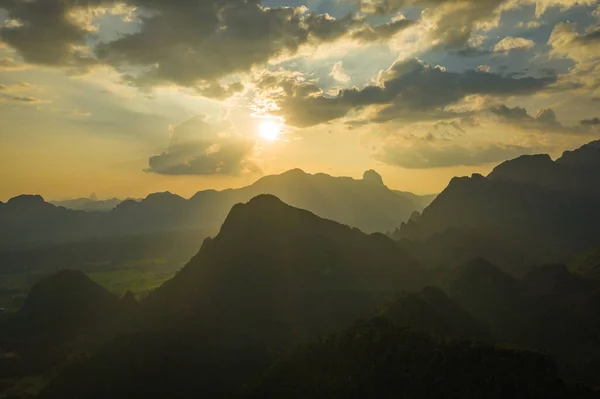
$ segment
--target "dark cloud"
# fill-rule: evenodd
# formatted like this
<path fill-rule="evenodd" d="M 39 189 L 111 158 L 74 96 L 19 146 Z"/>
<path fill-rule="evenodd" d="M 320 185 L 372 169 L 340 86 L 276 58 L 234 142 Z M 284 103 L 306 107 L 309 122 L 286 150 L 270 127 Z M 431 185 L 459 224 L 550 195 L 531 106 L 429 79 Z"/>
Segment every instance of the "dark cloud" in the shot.
<path fill-rule="evenodd" d="M 364 18 L 352 15 L 337 19 L 325 14 L 309 13 L 306 8 L 282 7 L 270 8 L 261 6 L 259 0 L 125 0 L 125 4 L 140 11 L 139 31 L 129 34 L 122 34 L 115 40 L 99 44 L 93 49 L 86 47 L 95 34 L 76 17 L 72 13 L 84 12 L 90 7 L 116 7 L 115 0 L 48 0 L 16 1 L 2 0 L 0 7 L 7 9 L 9 18 L 15 22 L 0 29 L 0 39 L 17 50 L 27 63 L 76 68 L 82 70 L 97 64 L 109 64 L 120 70 L 136 71 L 124 76 L 126 83 L 142 87 L 150 87 L 163 84 L 173 84 L 196 89 L 200 94 L 218 98 L 226 97 L 240 90 L 239 83 L 225 88 L 218 82 L 226 76 L 249 71 L 253 66 L 262 64 L 277 56 L 296 53 L 301 45 L 331 42 L 347 36 L 364 42 L 386 39 L 413 23 L 403 20 L 370 27 Z"/>
<path fill-rule="evenodd" d="M 524 121 L 532 121 L 535 119 L 530 116 L 525 108 L 519 107 L 510 108 L 503 104 L 492 108 L 491 111 L 502 119 L 506 121 L 515 121 L 519 122 Z"/>
<path fill-rule="evenodd" d="M 576 38 L 576 40 L 584 44 L 587 44 L 596 42 L 600 42 L 600 28 L 597 28 L 594 30 L 586 33 Z"/>
<path fill-rule="evenodd" d="M 596 126 L 600 125 L 600 119 L 599 117 L 595 117 L 590 119 L 585 119 L 580 122 L 582 126 Z"/>
<path fill-rule="evenodd" d="M 456 50 L 451 53 L 462 57 L 476 57 L 485 56 L 491 54 L 490 50 L 483 49 L 469 46 Z"/>
<path fill-rule="evenodd" d="M 458 166 L 473 166 L 499 162 L 522 155 L 532 153 L 532 149 L 525 147 L 509 145 L 494 144 L 476 147 L 468 147 L 455 144 L 450 144 L 438 146 L 426 137 L 416 143 L 409 145 L 389 143 L 375 154 L 375 158 L 387 164 L 410 169 L 417 169 L 438 168 Z"/>
<path fill-rule="evenodd" d="M 592 132 L 586 128 L 594 124 L 581 122 L 581 126 L 566 126 L 561 123 L 552 109 L 548 108 L 539 110 L 535 116 L 531 116 L 526 109 L 519 107 L 510 108 L 505 105 L 501 105 L 490 109 L 491 112 L 500 118 L 500 121 L 524 129 L 531 129 L 538 130 L 549 133 L 570 134 L 588 134 Z"/>
<path fill-rule="evenodd" d="M 368 116 L 370 121 L 383 122 L 400 118 L 413 120 L 456 117 L 456 113 L 446 110 L 445 107 L 454 104 L 469 95 L 480 95 L 509 96 L 529 94 L 542 90 L 550 84 L 556 81 L 556 77 L 535 78 L 531 77 L 517 79 L 486 72 L 471 70 L 460 73 L 447 71 L 442 68 L 429 66 L 413 59 L 396 63 L 380 76 L 380 84 L 366 87 L 341 90 L 336 97 L 325 97 L 314 83 L 298 82 L 295 77 L 283 76 L 268 76 L 259 83 L 259 88 L 278 86 L 284 89 L 275 99 L 288 123 L 297 126 L 309 126 L 330 121 L 344 116 L 350 111 L 373 105 L 379 106 L 375 112 Z"/>
<path fill-rule="evenodd" d="M 79 26 L 73 19 L 69 18 L 69 11 L 78 6 L 97 6 L 110 1 L 94 0 L 81 1 L 75 0 L 51 0 L 21 1 L 13 0 L 0 3 L 0 8 L 8 9 L 8 17 L 18 23 L 0 26 L 0 37 L 5 43 L 18 50 L 23 59 L 29 63 L 53 66 L 68 66 L 81 68 L 96 62 L 92 56 L 85 51 L 85 41 L 89 34 L 83 26 Z"/>
<path fill-rule="evenodd" d="M 163 153 L 149 158 L 149 168 L 145 171 L 159 174 L 174 175 L 237 175 L 250 172 L 259 172 L 258 167 L 248 159 L 253 153 L 255 144 L 253 140 L 232 133 L 229 127 L 206 122 L 203 116 L 196 116 L 173 129 L 169 145 Z"/>

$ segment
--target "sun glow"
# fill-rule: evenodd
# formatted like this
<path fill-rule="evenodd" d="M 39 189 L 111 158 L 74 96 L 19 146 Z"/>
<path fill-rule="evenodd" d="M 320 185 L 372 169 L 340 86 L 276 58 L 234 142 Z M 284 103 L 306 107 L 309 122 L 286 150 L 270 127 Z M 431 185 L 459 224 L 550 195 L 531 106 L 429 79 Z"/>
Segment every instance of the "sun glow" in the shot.
<path fill-rule="evenodd" d="M 260 122 L 258 126 L 259 136 L 263 139 L 269 141 L 274 141 L 278 139 L 282 132 L 282 128 L 281 124 L 276 122 L 272 120 L 265 120 Z"/>

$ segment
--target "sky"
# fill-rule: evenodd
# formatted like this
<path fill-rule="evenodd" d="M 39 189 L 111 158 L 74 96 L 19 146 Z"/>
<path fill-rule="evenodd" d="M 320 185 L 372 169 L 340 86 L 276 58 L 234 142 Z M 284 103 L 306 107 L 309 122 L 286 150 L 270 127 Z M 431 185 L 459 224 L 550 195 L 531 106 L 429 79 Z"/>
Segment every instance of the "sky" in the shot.
<path fill-rule="evenodd" d="M 366 169 L 376 169 L 389 187 L 423 194 L 440 192 L 453 176 L 489 173 L 497 163 L 525 154 L 548 153 L 555 156 L 600 137 L 600 4 L 598 0 L 231 0 L 0 0 L 0 202 L 23 193 L 43 195 L 47 199 L 77 198 L 94 193 L 100 198 L 143 197 L 152 192 L 170 191 L 187 197 L 202 189 L 245 186 L 263 176 L 293 169 L 359 178 Z"/>

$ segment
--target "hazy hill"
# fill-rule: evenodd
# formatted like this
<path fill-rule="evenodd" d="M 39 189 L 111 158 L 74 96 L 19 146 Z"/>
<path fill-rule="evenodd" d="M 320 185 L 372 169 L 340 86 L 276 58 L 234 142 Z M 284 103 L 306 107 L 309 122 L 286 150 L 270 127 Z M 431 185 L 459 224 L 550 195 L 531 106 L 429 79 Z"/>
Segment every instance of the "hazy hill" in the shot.
<path fill-rule="evenodd" d="M 79 198 L 75 199 L 58 201 L 50 201 L 51 204 L 69 209 L 87 211 L 91 212 L 96 211 L 108 212 L 115 208 L 118 204 L 122 202 L 122 199 L 115 198 L 104 200 L 98 200 L 94 198 Z"/>
<path fill-rule="evenodd" d="M 187 200 L 171 193 L 154 194 L 142 201 L 126 201 L 117 206 L 113 213 L 120 221 L 125 230 L 131 226 L 150 228 L 191 226 L 218 229 L 234 204 L 246 202 L 259 194 L 270 194 L 293 206 L 308 210 L 322 217 L 355 227 L 369 233 L 390 231 L 400 223 L 408 219 L 415 210 L 420 210 L 430 197 L 423 197 L 395 192 L 387 188 L 377 173 L 370 170 L 362 180 L 345 177 L 334 177 L 324 174 L 309 175 L 298 168 L 279 175 L 266 176 L 249 186 L 237 189 L 230 189 L 222 191 L 208 190 L 199 192 Z M 380 178 L 374 178 L 373 173 Z"/>
<path fill-rule="evenodd" d="M 77 240 L 81 238 L 96 235 L 104 228 L 104 213 L 77 211 L 55 206 L 44 201 L 41 196 L 33 195 L 23 195 L 11 199 L 0 207 L 0 248 L 23 247 L 39 246 L 57 242 Z"/>
<path fill-rule="evenodd" d="M 383 301 L 402 289 L 414 290 L 423 287 L 428 281 L 427 274 L 395 242 L 380 234 L 369 236 L 355 229 L 318 217 L 310 212 L 292 207 L 269 195 L 261 195 L 244 204 L 234 206 L 217 236 L 204 242 L 200 251 L 175 277 L 153 292 L 143 304 L 148 312 L 148 318 L 159 328 L 183 324 L 185 328 L 213 328 L 222 333 L 255 336 L 275 341 L 310 336 L 342 326 L 358 317 L 372 314 Z"/>
<path fill-rule="evenodd" d="M 575 398 L 596 397 L 592 392 L 568 386 L 558 378 L 553 363 L 541 354 L 516 351 L 469 343 L 440 342 L 429 337 L 400 328 L 384 318 L 378 318 L 367 321 L 358 322 L 342 332 L 325 338 L 320 341 L 301 345 L 291 350 L 270 368 L 262 379 L 249 389 L 248 398 L 316 398 L 444 398 L 448 397 L 465 398 Z"/>
<path fill-rule="evenodd" d="M 378 174 L 372 170 L 361 180 L 344 177 L 334 177 L 324 174 L 310 175 L 296 168 L 280 175 L 267 176 L 246 187 L 221 191 L 208 190 L 199 192 L 189 199 L 167 192 L 152 194 L 142 200 L 127 200 L 119 203 L 109 212 L 86 212 L 53 205 L 44 201 L 41 196 L 20 196 L 0 205 L 0 248 L 33 247 L 91 238 L 131 234 L 143 234 L 179 230 L 200 229 L 216 233 L 234 204 L 246 202 L 259 194 L 271 194 L 294 206 L 309 210 L 320 216 L 369 232 L 387 232 L 406 221 L 414 211 L 421 210 L 431 198 L 396 192 L 387 188 Z M 83 206 L 61 203 L 68 207 L 91 209 L 87 205 Z"/>

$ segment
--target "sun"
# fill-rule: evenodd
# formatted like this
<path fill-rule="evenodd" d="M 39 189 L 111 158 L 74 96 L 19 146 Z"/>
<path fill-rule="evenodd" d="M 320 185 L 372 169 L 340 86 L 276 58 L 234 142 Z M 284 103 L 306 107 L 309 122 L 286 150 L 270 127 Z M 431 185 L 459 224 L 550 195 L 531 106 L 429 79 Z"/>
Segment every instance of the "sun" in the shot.
<path fill-rule="evenodd" d="M 276 122 L 272 120 L 266 120 L 259 123 L 258 127 L 259 135 L 262 139 L 269 141 L 274 141 L 278 139 L 281 134 L 281 124 Z"/>

